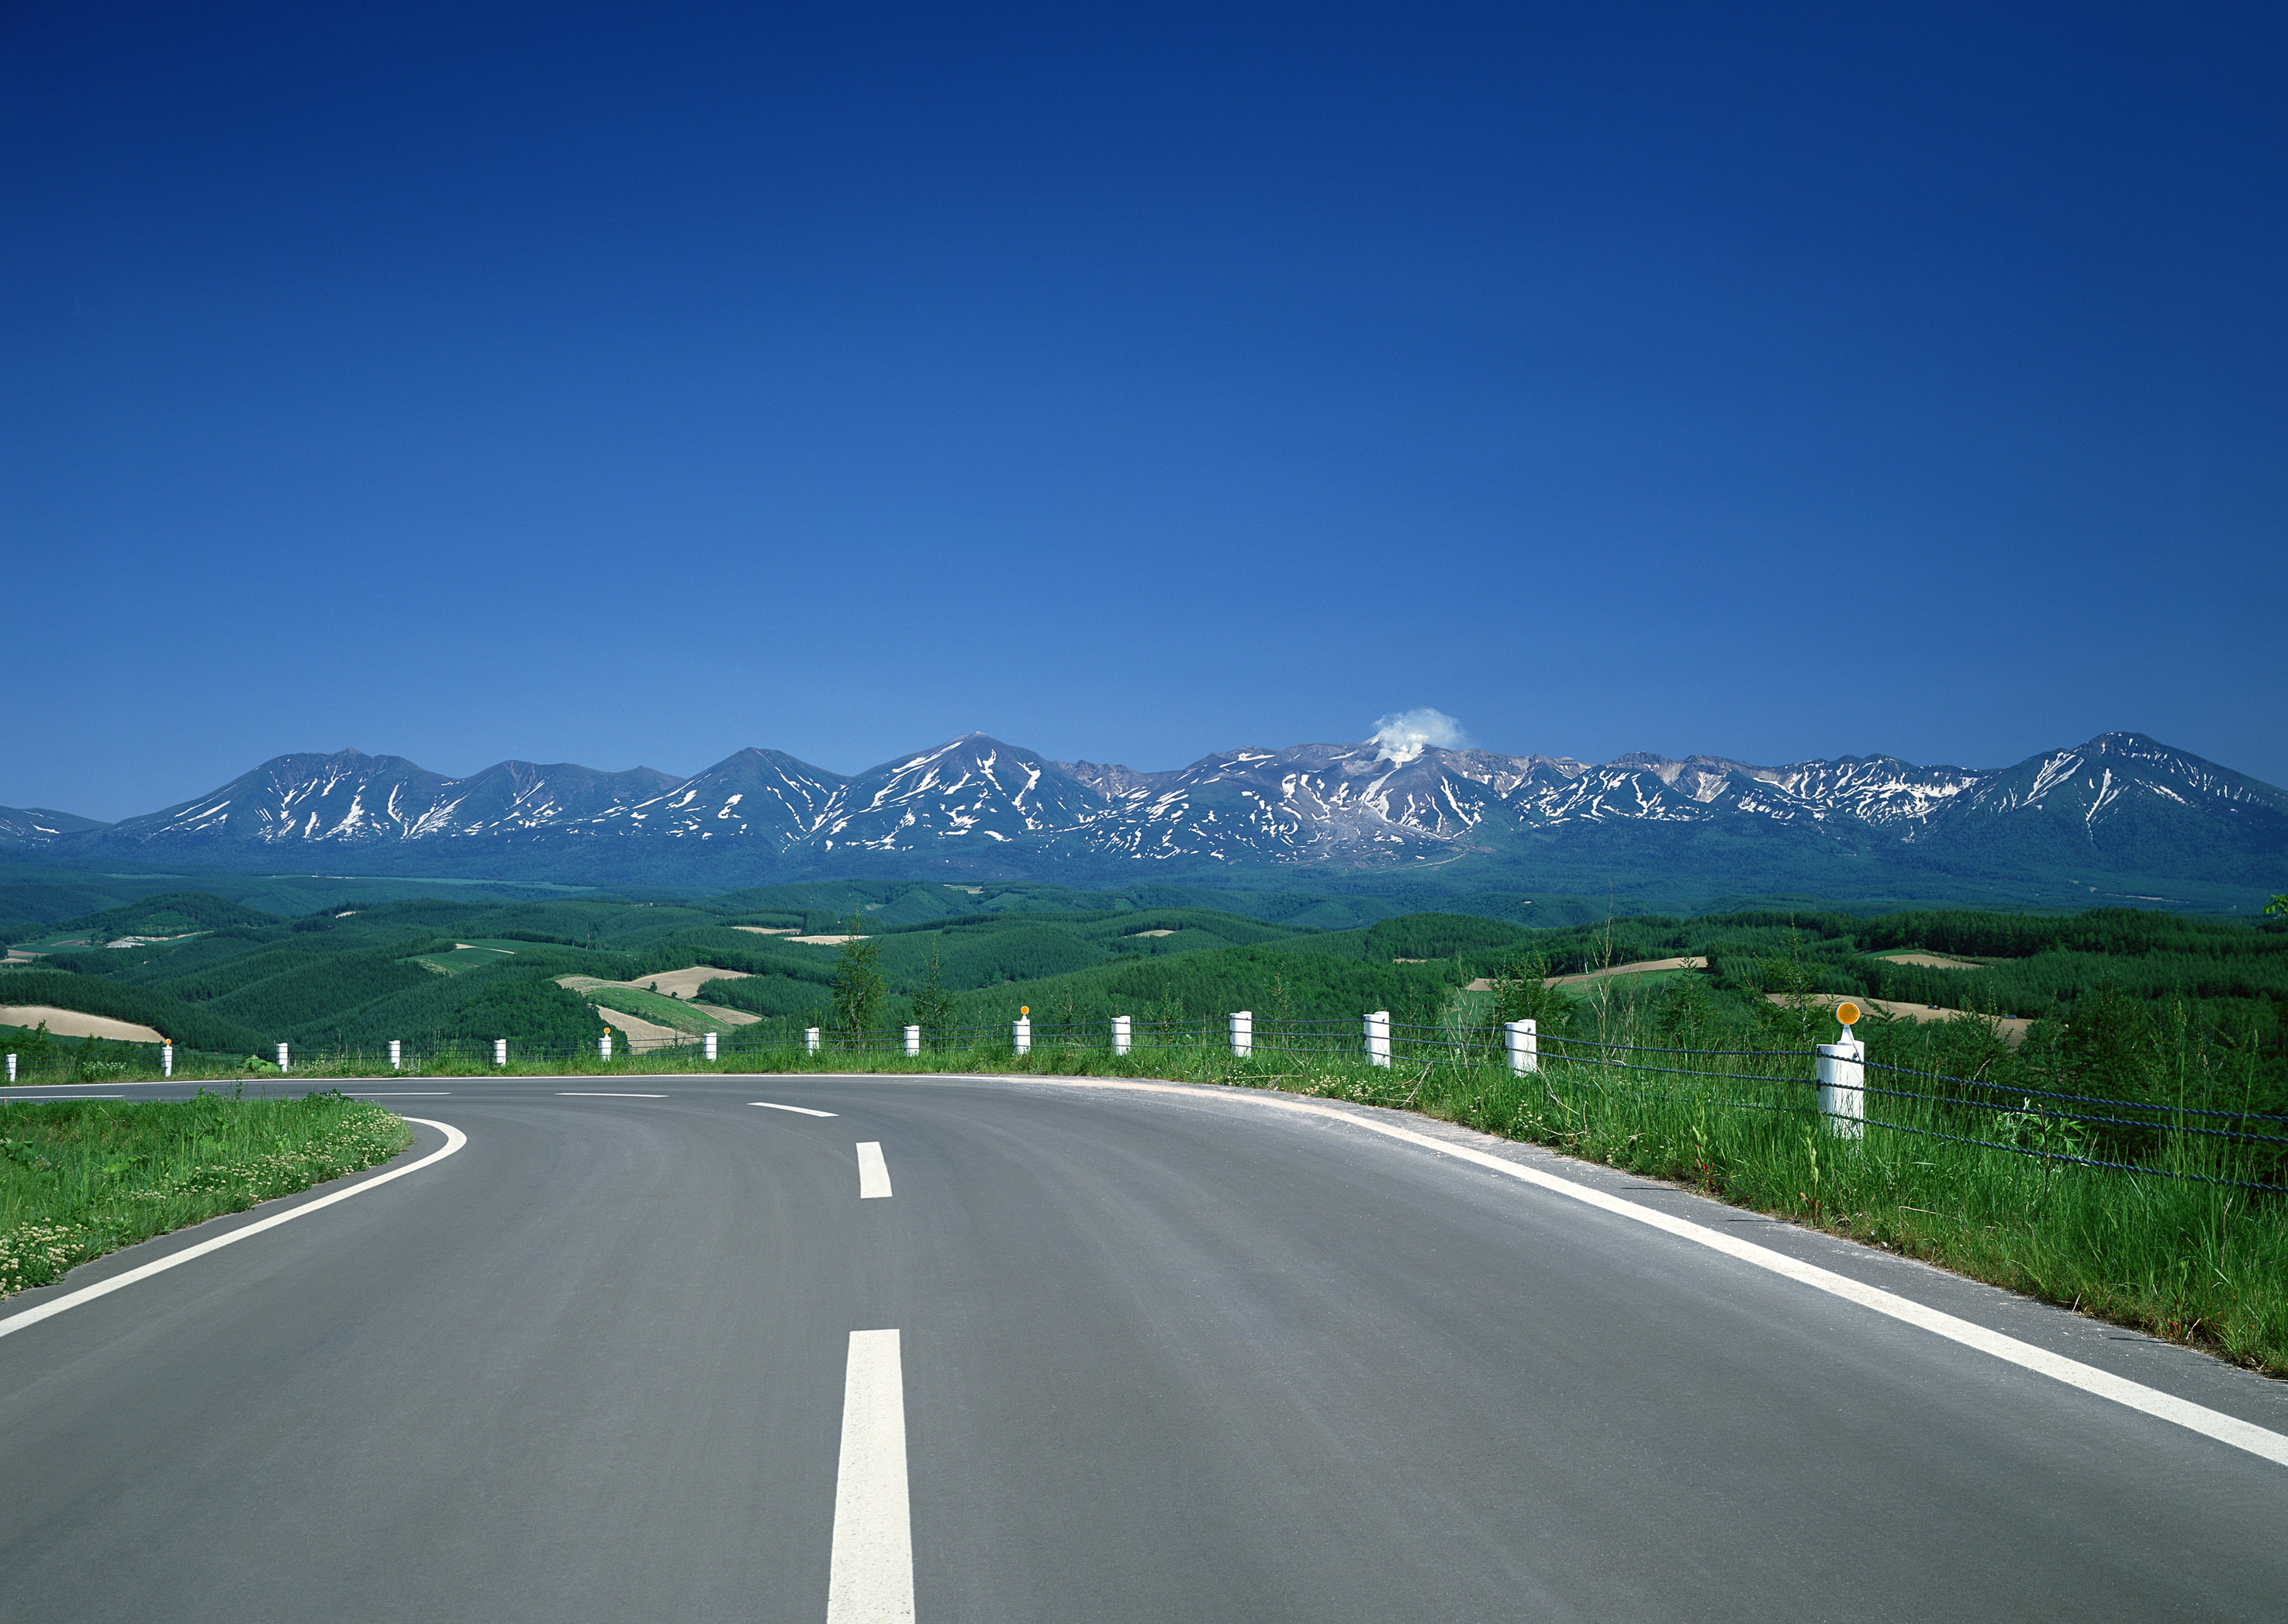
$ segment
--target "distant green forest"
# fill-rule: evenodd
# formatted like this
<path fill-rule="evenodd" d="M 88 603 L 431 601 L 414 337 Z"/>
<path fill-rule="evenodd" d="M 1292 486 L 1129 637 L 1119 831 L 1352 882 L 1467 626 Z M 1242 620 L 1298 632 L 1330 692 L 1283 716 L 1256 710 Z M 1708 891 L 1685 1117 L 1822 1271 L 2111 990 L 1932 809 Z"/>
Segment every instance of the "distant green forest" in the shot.
<path fill-rule="evenodd" d="M 271 1044 L 372 1049 L 392 1040 L 510 1038 L 528 1043 L 591 1043 L 604 1030 L 591 998 L 557 985 L 561 977 L 628 983 L 698 966 L 746 973 L 706 983 L 702 1002 L 760 1018 L 742 1033 L 765 1038 L 832 1025 L 839 948 L 790 940 L 791 934 L 837 936 L 859 909 L 882 986 L 877 1026 L 899 1026 L 934 1006 L 945 1025 L 1001 1029 L 1024 1006 L 1040 1028 L 1099 1028 L 1114 1015 L 1211 1031 L 1234 1009 L 1251 1009 L 1266 1030 L 1285 1023 L 1353 1024 L 1369 1009 L 1422 1026 L 1491 1020 L 1526 983 L 1645 960 L 1705 959 L 1705 967 L 1563 986 L 1528 1001 L 1550 1035 L 1652 1029 L 1683 1045 L 1805 1044 L 1833 1030 L 1814 997 L 1843 994 L 2032 1022 L 2014 1045 L 1988 1021 L 1870 1022 L 1882 1057 L 1965 1076 L 2025 1071 L 2118 1089 L 2148 1089 L 2165 1051 L 2244 1057 L 2254 1093 L 2288 1111 L 2288 922 L 2238 923 L 2123 908 L 2059 916 L 1926 909 L 1875 915 L 1762 909 L 1685 918 L 1644 915 L 1539 928 L 1520 899 L 1505 918 L 1452 910 L 1361 918 L 1345 899 L 1298 896 L 1253 915 L 1199 906 L 1190 891 L 1091 893 L 1040 886 L 918 883 L 770 887 L 701 899 L 608 896 L 344 897 L 290 918 L 200 891 L 163 891 L 19 932 L 45 956 L 0 973 L 0 1002 L 85 1011 L 146 1025 L 196 1050 L 266 1054 Z M 1911 965 L 1884 955 L 1905 950 L 1972 963 Z M 58 945 L 169 937 L 121 947 Z"/>

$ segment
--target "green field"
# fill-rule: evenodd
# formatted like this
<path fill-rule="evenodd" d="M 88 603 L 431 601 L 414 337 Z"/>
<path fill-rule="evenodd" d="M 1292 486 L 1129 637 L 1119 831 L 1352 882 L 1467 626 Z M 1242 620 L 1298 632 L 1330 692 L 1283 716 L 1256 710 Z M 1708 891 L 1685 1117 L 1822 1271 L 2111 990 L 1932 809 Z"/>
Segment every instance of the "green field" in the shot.
<path fill-rule="evenodd" d="M 489 940 L 461 942 L 449 948 L 411 955 L 414 962 L 427 965 L 449 974 L 497 966 L 504 958 L 515 958 L 529 944 Z"/>
<path fill-rule="evenodd" d="M 738 1030 L 741 1024 L 724 1020 L 688 1002 L 637 988 L 613 986 L 579 989 L 579 994 L 588 1001 L 675 1030 L 695 1034 L 710 1032 L 727 1034 Z"/>

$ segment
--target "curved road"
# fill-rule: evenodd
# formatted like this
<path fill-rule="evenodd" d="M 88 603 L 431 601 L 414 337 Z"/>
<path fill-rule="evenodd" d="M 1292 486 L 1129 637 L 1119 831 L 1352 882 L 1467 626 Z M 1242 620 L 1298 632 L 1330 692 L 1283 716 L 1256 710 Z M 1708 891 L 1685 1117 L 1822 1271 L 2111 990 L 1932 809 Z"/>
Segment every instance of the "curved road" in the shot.
<path fill-rule="evenodd" d="M 1625 1176 L 1387 1113 L 1284 1110 L 1263 1095 L 1021 1080 L 809 1076 L 409 1081 L 354 1089 L 467 1135 L 458 1152 L 390 1183 L 12 1330 L 6 1319 L 317 1199 L 318 1192 L 135 1248 L 0 1305 L 0 1619 L 55 1620 L 1092 1620 L 2279 1619 L 2288 1604 L 2288 1466 L 1644 1223 L 1360 1123 L 1388 1121 L 1822 1268 L 2283 1436 L 2288 1390 L 2181 1350 Z M 425 1125 L 408 1161 L 445 1144 Z"/>

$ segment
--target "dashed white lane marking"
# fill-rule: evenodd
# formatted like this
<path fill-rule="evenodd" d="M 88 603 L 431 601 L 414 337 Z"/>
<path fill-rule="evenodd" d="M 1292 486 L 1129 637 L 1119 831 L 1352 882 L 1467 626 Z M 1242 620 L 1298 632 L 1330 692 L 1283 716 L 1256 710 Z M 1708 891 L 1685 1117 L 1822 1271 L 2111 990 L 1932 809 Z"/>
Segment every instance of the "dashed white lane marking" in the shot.
<path fill-rule="evenodd" d="M 347 1200 L 428 1167 L 458 1152 L 468 1142 L 464 1132 L 448 1124 L 425 1119 L 404 1118 L 408 1121 L 438 1129 L 447 1137 L 444 1146 L 423 1158 L 272 1216 L 45 1303 L 0 1320 L 0 1336 L 5 1336 L 63 1311 L 322 1208 Z"/>
<path fill-rule="evenodd" d="M 815 1118 L 834 1118 L 838 1113 L 790 1105 L 758 1101 L 749 1103 L 755 1106 L 803 1114 Z"/>
<path fill-rule="evenodd" d="M 910 1525 L 900 1337 L 897 1329 L 853 1331 L 849 1340 L 830 1563 L 827 1624 L 890 1624 L 914 1619 Z"/>
<path fill-rule="evenodd" d="M 877 1142 L 861 1142 L 856 1146 L 860 1176 L 860 1199 L 890 1198 L 893 1192 L 889 1176 L 880 1145 Z"/>
<path fill-rule="evenodd" d="M 2070 1359 L 1808 1263 L 1530 1166 L 1333 1107 L 1242 1091 L 1229 1097 L 1253 1105 L 1329 1118 L 1472 1164 L 1646 1225 L 1793 1280 L 2014 1365 L 2280 1464 L 2288 1466 L 2288 1437 Z M 1198 1100 L 1206 1090 L 1175 1084 L 1090 1079 L 1061 1086 L 1179 1095 Z"/>
<path fill-rule="evenodd" d="M 667 1094 L 600 1091 L 558 1091 L 558 1097 L 597 1097 L 655 1099 L 669 1097 Z"/>

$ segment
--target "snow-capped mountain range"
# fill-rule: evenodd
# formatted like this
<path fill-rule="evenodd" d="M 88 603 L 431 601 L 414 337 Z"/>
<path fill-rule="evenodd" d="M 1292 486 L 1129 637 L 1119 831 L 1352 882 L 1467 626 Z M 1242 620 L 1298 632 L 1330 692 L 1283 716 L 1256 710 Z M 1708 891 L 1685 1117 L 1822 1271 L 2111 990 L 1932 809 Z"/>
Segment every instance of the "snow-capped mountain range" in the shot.
<path fill-rule="evenodd" d="M 1356 875 L 1465 868 L 1482 882 L 1538 883 L 1602 861 L 1730 864 L 1748 886 L 1839 862 L 1909 863 L 1964 876 L 2007 863 L 2253 883 L 2288 859 L 2288 793 L 2136 734 L 2116 733 L 1996 771 L 1920 766 L 1881 756 L 1760 767 L 1719 757 L 1629 755 L 1596 765 L 1565 757 L 1359 743 L 1231 750 L 1166 772 L 1063 761 L 975 733 L 846 778 L 773 750 L 746 749 L 688 780 L 644 768 L 618 772 L 508 761 L 462 780 L 358 750 L 281 756 L 203 796 L 110 826 L 52 812 L 0 810 L 0 850 L 215 865 L 322 863 L 347 872 L 491 873 L 502 877 L 650 879 L 727 883 L 890 871 L 1060 880 L 1316 869 Z"/>

